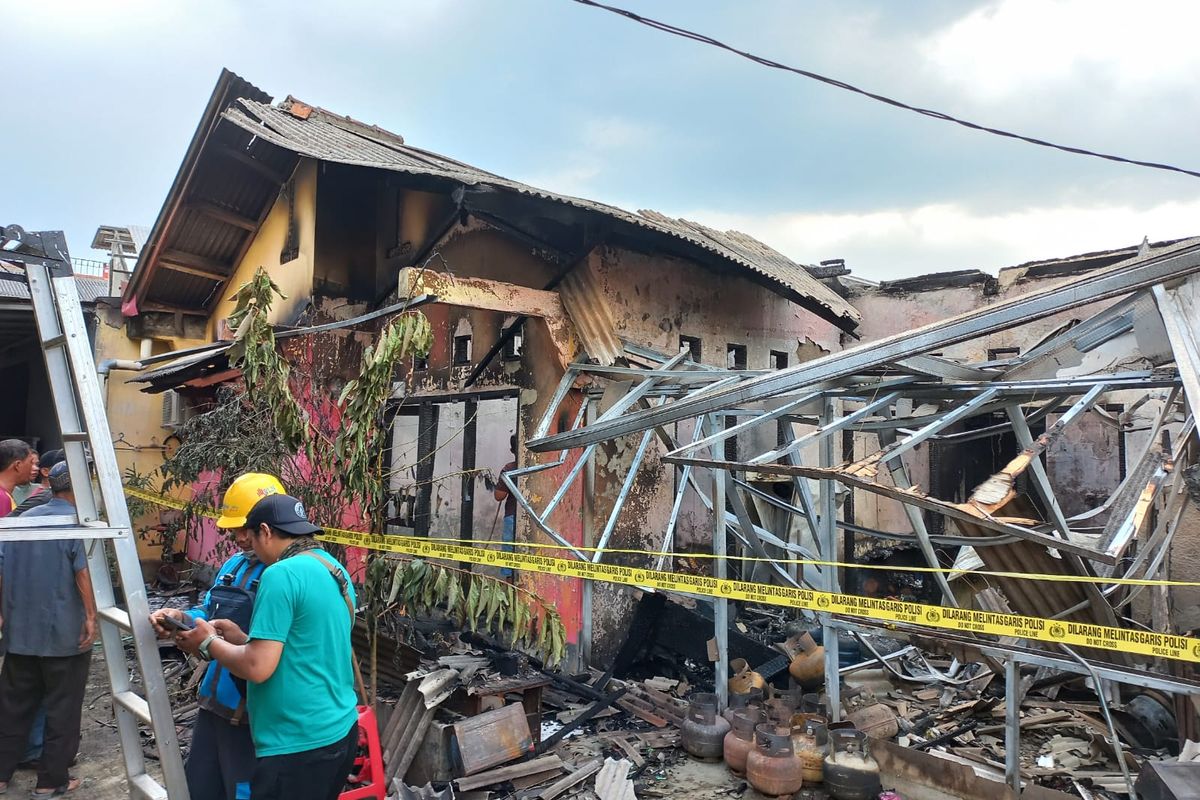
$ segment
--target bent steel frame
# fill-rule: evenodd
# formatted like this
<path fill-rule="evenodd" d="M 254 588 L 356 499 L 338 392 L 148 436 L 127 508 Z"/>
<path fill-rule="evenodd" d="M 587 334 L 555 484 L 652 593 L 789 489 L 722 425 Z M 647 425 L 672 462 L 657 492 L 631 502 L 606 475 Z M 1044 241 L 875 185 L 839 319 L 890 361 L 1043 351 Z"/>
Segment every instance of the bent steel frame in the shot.
<path fill-rule="evenodd" d="M 916 546 L 947 605 L 959 602 L 945 572 L 946 548 L 970 546 L 987 572 L 1062 575 L 1064 580 L 1033 583 L 1013 576 L 975 575 L 970 580 L 997 589 L 1012 612 L 1113 626 L 1143 625 L 1127 615 L 1136 590 L 1110 578 L 1159 579 L 1184 501 L 1183 468 L 1195 460 L 1195 418 L 1200 388 L 1200 240 L 1189 240 L 1152 256 L 1141 256 L 1080 279 L 891 338 L 862 345 L 781 371 L 725 370 L 691 362 L 686 351 L 664 355 L 626 341 L 624 366 L 570 365 L 527 446 L 534 452 L 558 449 L 557 459 L 528 465 L 504 478 L 537 529 L 582 560 L 603 561 L 641 464 L 657 440 L 659 459 L 673 467 L 675 493 L 658 546 L 642 554 L 648 568 L 661 570 L 676 552 L 681 507 L 690 496 L 711 515 L 715 575 L 727 574 L 735 555 L 753 580 L 837 591 L 852 552 L 839 556 L 838 530 Z M 1051 450 L 1085 418 L 1146 437 L 1112 494 L 1085 512 L 1067 516 L 1049 467 Z M 914 482 L 911 459 L 917 449 L 995 437 L 1010 433 L 1017 446 L 1009 461 L 960 499 L 941 497 Z M 550 516 L 581 475 L 592 475 L 597 449 L 625 437 L 632 453 L 616 496 L 588 498 L 606 521 L 594 549 L 580 550 L 554 528 Z M 1128 654 L 1088 650 L 1065 657 L 1046 646 L 1022 645 L 1019 654 L 982 637 L 959 636 L 991 659 L 1047 665 L 1108 680 L 1195 694 L 1197 684 L 1147 672 Z M 1014 360 L 969 364 L 927 355 L 932 350 L 1113 298 L 1118 302 L 1056 332 Z M 845 494 L 857 491 L 900 503 L 909 530 L 879 530 L 841 511 Z M 520 489 L 523 475 L 573 462 L 565 480 L 541 509 Z M 830 714 L 839 715 L 837 631 L 850 623 L 817 615 L 825 631 Z M 564 400 L 575 390 L 583 393 L 582 405 L 569 430 L 548 434 Z M 852 441 L 860 457 L 839 459 L 834 445 L 839 435 Z M 720 646 L 717 689 L 723 690 L 729 654 Z M 726 623 L 724 601 L 715 601 L 718 645 Z M 1115 399 L 1128 409 L 1115 418 L 1105 407 Z M 583 637 L 590 639 L 590 617 L 585 615 Z"/>

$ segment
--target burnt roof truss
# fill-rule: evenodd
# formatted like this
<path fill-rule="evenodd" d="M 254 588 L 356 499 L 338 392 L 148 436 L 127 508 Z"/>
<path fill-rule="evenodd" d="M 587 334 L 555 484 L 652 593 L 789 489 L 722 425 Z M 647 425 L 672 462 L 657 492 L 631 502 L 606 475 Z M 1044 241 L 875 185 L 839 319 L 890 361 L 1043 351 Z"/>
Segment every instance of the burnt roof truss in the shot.
<path fill-rule="evenodd" d="M 778 371 L 728 370 L 692 363 L 687 350 L 669 356 L 626 342 L 626 367 L 572 363 L 527 443 L 532 451 L 557 450 L 555 461 L 527 466 L 506 477 L 522 508 L 548 537 L 590 562 L 606 560 L 621 515 L 642 513 L 629 504 L 629 488 L 656 445 L 658 461 L 673 465 L 675 492 L 665 526 L 643 554 L 622 554 L 622 563 L 663 570 L 676 555 L 682 507 L 693 501 L 721 517 L 711 530 L 727 532 L 732 551 L 723 553 L 725 536 L 713 536 L 714 575 L 722 576 L 735 555 L 747 580 L 837 591 L 853 551 L 839 555 L 837 531 L 914 547 L 934 573 L 933 586 L 945 605 L 957 605 L 952 582 L 961 579 L 996 590 L 1007 612 L 1077 623 L 1129 627 L 1132 601 L 1145 589 L 1116 579 L 1165 579 L 1166 556 L 1186 501 L 1183 473 L 1196 459 L 1196 416 L 1200 394 L 1200 240 L 1187 240 L 1155 255 L 1145 254 L 1048 290 Z M 1006 650 L 987 637 L 955 634 L 992 659 L 1047 665 L 1104 680 L 1148 685 L 1145 659 L 1122 651 L 1065 649 L 1028 641 Z M 1096 429 L 1130 437 L 1119 481 L 1105 496 L 1089 496 L 1083 509 L 1064 469 L 1055 469 L 1061 448 Z M 570 487 L 591 474 L 600 451 L 623 452 L 624 479 L 600 501 L 603 524 L 581 549 L 549 523 Z M 952 493 L 936 493 L 916 466 L 929 448 L 958 447 L 982 440 L 1010 442 L 989 476 Z M 1011 341 L 1028 322 L 1087 305 L 1089 314 L 1010 359 L 964 363 L 924 354 L 1000 331 Z M 550 502 L 539 504 L 522 492 L 522 475 L 566 464 L 572 467 Z M 843 501 L 851 494 L 900 505 L 883 531 Z M 569 394 L 582 386 L 583 402 L 569 430 L 549 432 Z M 838 627 L 862 631 L 872 626 L 819 614 L 829 644 Z M 1200 685 L 1158 674 L 1176 691 L 1197 693 Z M 835 646 L 826 648 L 831 681 L 839 666 Z M 960 547 L 954 571 L 946 570 L 949 547 Z M 719 633 L 724 599 L 701 598 L 716 605 Z M 726 664 L 718 661 L 717 687 L 723 687 Z M 1157 631 L 1172 633 L 1166 620 L 1156 619 Z M 1063 577 L 1028 581 L 1029 574 Z"/>

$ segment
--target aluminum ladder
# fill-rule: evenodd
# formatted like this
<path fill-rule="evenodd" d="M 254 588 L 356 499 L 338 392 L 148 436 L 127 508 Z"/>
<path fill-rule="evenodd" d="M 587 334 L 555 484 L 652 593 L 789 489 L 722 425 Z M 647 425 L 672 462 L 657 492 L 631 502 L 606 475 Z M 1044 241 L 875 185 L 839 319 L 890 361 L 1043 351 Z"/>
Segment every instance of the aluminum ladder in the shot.
<path fill-rule="evenodd" d="M 16 225 L 0 229 L 0 259 L 23 265 L 76 502 L 77 516 L 65 516 L 0 519 L 0 541 L 59 539 L 85 539 L 96 603 L 98 625 L 110 682 L 113 705 L 131 797 L 152 800 L 190 800 L 155 633 L 150 625 L 147 595 L 92 352 L 63 232 L 26 232 Z M 153 732 L 165 787 L 148 773 L 138 725 L 145 725 Z M 127 656 L 123 638 L 131 634 L 144 695 L 134 690 L 134 665 Z M 124 607 L 117 604 L 110 569 L 110 558 L 123 591 Z M 95 468 L 95 484 L 89 470 L 89 453 Z"/>

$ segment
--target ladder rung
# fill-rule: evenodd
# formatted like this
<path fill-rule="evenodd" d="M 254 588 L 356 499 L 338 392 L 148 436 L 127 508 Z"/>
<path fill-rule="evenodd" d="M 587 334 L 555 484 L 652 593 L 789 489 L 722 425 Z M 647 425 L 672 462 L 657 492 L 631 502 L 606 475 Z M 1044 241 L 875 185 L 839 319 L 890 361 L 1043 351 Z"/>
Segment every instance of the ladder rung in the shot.
<path fill-rule="evenodd" d="M 145 773 L 141 773 L 130 778 L 129 781 L 136 796 L 148 800 L 169 800 L 169 796 L 164 787 L 157 783 L 154 778 Z"/>
<path fill-rule="evenodd" d="M 96 612 L 98 617 L 126 631 L 131 632 L 132 628 L 129 615 L 126 611 L 115 606 L 100 609 Z"/>
<path fill-rule="evenodd" d="M 11 527 L 0 527 L 0 541 L 43 541 L 109 539 L 119 539 L 127 535 L 127 529 L 121 528 L 84 526 L 83 527 L 13 526 Z"/>
<path fill-rule="evenodd" d="M 76 432 L 66 432 L 61 434 L 61 441 L 66 442 L 87 442 L 90 437 L 86 431 L 80 431 Z"/>
<path fill-rule="evenodd" d="M 113 696 L 114 703 L 129 711 L 143 723 L 152 726 L 152 721 L 148 704 L 142 697 L 131 691 L 119 692 Z"/>
<path fill-rule="evenodd" d="M 63 514 L 46 516 L 10 517 L 0 520 L 0 530 L 21 530 L 43 528 L 63 528 L 79 526 L 78 516 L 74 514 Z"/>
<path fill-rule="evenodd" d="M 67 340 L 66 334 L 61 334 L 49 339 L 43 340 L 42 345 L 43 349 L 48 349 L 65 344 Z"/>

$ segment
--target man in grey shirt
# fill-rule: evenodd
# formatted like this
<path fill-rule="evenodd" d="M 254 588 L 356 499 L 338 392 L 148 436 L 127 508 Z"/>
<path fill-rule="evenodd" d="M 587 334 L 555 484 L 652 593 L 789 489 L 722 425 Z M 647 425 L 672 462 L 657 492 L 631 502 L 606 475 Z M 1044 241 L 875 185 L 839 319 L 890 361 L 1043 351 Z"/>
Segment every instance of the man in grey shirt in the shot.
<path fill-rule="evenodd" d="M 44 701 L 47 711 L 45 741 L 34 797 L 57 797 L 77 789 L 81 783 L 67 772 L 78 751 L 82 708 L 96 628 L 96 609 L 83 541 L 77 540 L 8 541 L 0 553 L 0 622 L 8 651 L 0 675 L 0 794 L 5 791 L 24 749 L 35 712 Z M 25 513 L 22 518 L 76 514 L 66 463 L 55 466 L 49 477 L 52 500 Z"/>

